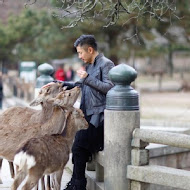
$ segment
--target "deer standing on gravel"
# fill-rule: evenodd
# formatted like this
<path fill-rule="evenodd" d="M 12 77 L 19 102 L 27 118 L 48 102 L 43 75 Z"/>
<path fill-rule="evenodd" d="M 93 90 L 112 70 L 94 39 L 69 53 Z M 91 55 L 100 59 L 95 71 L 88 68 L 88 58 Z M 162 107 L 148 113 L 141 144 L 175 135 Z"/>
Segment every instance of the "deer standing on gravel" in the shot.
<path fill-rule="evenodd" d="M 66 124 L 65 128 L 61 134 L 50 135 L 46 135 L 38 138 L 33 138 L 28 141 L 23 147 L 19 149 L 14 159 L 14 163 L 18 168 L 18 172 L 11 188 L 12 190 L 16 190 L 23 180 L 28 176 L 26 182 L 22 188 L 22 190 L 29 190 L 33 188 L 38 182 L 40 178 L 44 175 L 54 173 L 53 182 L 53 186 L 55 190 L 60 190 L 61 179 L 63 172 L 65 166 L 69 159 L 69 155 L 73 140 L 77 131 L 83 129 L 87 129 L 88 125 L 87 121 L 85 120 L 84 115 L 80 109 L 70 107 L 70 108 L 65 109 L 67 113 L 66 120 Z"/>
<path fill-rule="evenodd" d="M 29 107 L 21 107 L 17 106 L 9 108 L 3 112 L 0 116 L 0 157 L 1 159 L 5 158 L 9 161 L 13 161 L 16 151 L 26 143 L 30 139 L 35 137 L 39 137 L 46 134 L 50 135 L 59 133 L 63 129 L 65 125 L 65 113 L 62 107 L 54 105 L 54 102 L 59 93 L 63 95 L 68 98 L 68 104 L 73 105 L 80 93 L 80 88 L 76 87 L 71 90 L 67 90 L 60 85 L 62 84 L 56 83 L 40 90 L 38 97 L 32 101 L 31 105 L 35 106 L 40 105 L 42 106 L 42 109 L 40 110 L 33 109 Z"/>

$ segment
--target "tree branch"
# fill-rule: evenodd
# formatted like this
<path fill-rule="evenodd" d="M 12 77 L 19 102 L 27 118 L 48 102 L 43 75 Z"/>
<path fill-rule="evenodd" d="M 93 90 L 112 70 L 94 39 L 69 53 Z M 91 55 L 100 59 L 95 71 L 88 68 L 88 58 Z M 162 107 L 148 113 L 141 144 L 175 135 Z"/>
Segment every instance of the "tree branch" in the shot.
<path fill-rule="evenodd" d="M 31 0 L 27 0 L 25 4 L 25 8 L 27 8 L 27 6 L 30 6 L 36 3 L 37 1 L 38 0 L 33 0 L 31 3 Z"/>
<path fill-rule="evenodd" d="M 102 19 L 103 23 L 103 27 L 108 27 L 116 24 L 122 15 L 122 19 L 126 13 L 125 20 L 121 21 L 123 22 L 123 26 L 127 25 L 131 20 L 136 19 L 136 23 L 140 19 L 138 18 L 150 16 L 150 19 L 155 18 L 161 22 L 166 22 L 166 18 L 168 18 L 168 14 L 170 14 L 170 21 L 172 17 L 180 18 L 175 14 L 176 10 L 176 0 L 171 1 L 161 0 L 137 0 L 139 1 L 134 0 L 130 1 L 122 0 L 82 0 L 84 1 L 78 0 L 58 0 L 61 4 L 61 6 L 52 8 L 52 11 L 54 11 L 53 16 L 61 19 L 69 17 L 70 21 L 68 25 L 61 27 L 64 28 L 71 28 L 76 26 L 80 23 L 87 19 L 91 19 L 93 21 Z M 27 0 L 26 5 L 31 5 L 40 0 Z"/>

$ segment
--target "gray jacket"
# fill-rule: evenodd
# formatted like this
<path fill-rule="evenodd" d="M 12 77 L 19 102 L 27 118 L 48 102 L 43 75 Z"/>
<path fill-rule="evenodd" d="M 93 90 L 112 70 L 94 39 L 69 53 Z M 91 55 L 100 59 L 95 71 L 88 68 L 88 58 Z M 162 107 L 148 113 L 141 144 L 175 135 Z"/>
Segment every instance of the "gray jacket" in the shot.
<path fill-rule="evenodd" d="M 103 55 L 104 54 L 99 54 L 95 59 L 94 63 L 92 64 L 88 64 L 86 70 L 88 74 L 88 75 L 85 79 L 81 79 L 81 80 L 74 83 L 68 82 L 64 82 L 64 85 L 69 86 L 71 89 L 75 86 L 81 86 L 82 90 L 82 96 L 80 108 L 81 108 L 86 116 L 95 115 L 96 115 L 103 112 L 105 108 L 106 102 L 106 95 L 109 90 L 114 86 L 113 84 L 108 77 L 108 73 L 110 69 L 114 67 L 114 63 Z"/>

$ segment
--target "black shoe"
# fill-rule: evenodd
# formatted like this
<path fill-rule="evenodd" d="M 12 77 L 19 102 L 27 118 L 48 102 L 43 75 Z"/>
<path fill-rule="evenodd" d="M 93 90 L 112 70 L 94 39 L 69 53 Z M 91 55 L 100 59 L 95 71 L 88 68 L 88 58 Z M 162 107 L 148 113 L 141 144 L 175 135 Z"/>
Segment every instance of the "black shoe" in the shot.
<path fill-rule="evenodd" d="M 74 190 L 74 186 L 72 178 L 71 181 L 68 182 L 64 190 Z"/>

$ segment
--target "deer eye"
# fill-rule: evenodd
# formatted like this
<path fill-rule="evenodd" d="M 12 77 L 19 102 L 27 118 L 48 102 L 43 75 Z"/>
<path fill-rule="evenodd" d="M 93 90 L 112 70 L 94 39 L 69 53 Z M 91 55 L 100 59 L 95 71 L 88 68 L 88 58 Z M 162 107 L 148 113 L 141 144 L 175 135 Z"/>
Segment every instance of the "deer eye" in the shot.
<path fill-rule="evenodd" d="M 49 93 L 52 91 L 48 88 L 46 92 L 46 93 L 50 94 Z"/>

